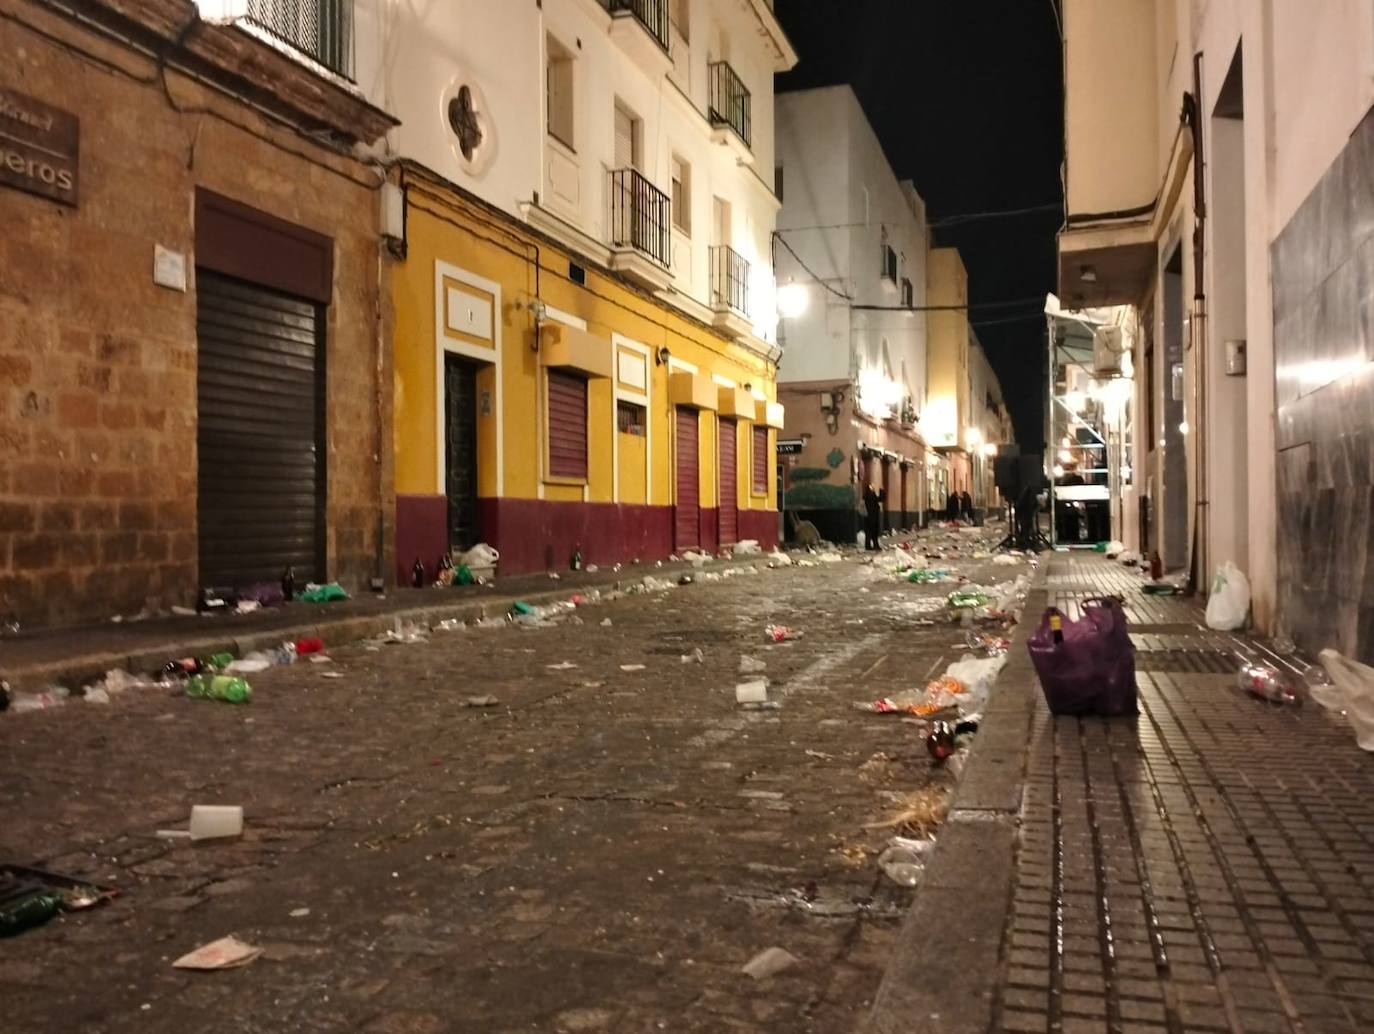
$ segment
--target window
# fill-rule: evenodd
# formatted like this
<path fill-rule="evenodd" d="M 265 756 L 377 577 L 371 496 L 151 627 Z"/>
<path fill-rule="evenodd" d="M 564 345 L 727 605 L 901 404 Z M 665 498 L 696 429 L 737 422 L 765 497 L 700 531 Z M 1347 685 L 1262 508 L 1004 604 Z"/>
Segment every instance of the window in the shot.
<path fill-rule="evenodd" d="M 629 401 L 619 400 L 617 404 L 617 423 L 620 433 L 641 437 L 645 437 L 646 410 L 644 406 Z"/>
<path fill-rule="evenodd" d="M 914 291 L 912 283 L 908 278 L 903 278 L 901 282 L 901 303 L 904 307 L 911 308 L 914 304 Z"/>
<path fill-rule="evenodd" d="M 753 429 L 752 464 L 752 489 L 755 494 L 766 494 L 768 487 L 769 449 L 768 427 L 755 425 Z"/>
<path fill-rule="evenodd" d="M 775 164 L 775 195 L 780 202 L 784 199 L 784 167 L 782 163 Z"/>
<path fill-rule="evenodd" d="M 732 225 L 731 206 L 729 202 L 715 195 L 713 199 L 713 221 L 714 243 L 718 245 L 730 245 L 732 241 L 731 229 Z"/>
<path fill-rule="evenodd" d="M 614 112 L 614 159 L 613 168 L 618 169 L 634 168 L 638 170 L 641 166 L 642 123 L 631 111 L 617 101 Z"/>
<path fill-rule="evenodd" d="M 546 96 L 548 133 L 569 148 L 574 148 L 574 60 L 571 52 L 552 36 L 547 36 Z"/>
<path fill-rule="evenodd" d="M 690 236 L 691 226 L 691 170 L 690 165 L 674 154 L 671 161 L 671 214 L 673 226 L 685 235 Z"/>
<path fill-rule="evenodd" d="M 670 22 L 678 31 L 685 41 L 690 41 L 690 0 L 671 0 L 670 9 Z"/>
<path fill-rule="evenodd" d="M 587 452 L 588 420 L 587 382 L 585 377 L 569 371 L 549 369 L 547 373 L 548 398 L 549 462 L 548 470 L 551 477 L 586 480 L 588 471 Z"/>

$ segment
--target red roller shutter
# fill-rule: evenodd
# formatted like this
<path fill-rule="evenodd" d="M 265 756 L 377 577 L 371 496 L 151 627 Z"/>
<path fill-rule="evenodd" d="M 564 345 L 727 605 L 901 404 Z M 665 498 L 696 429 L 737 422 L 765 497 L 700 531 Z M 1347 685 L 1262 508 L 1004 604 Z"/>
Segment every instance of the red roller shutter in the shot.
<path fill-rule="evenodd" d="M 678 550 L 700 546 L 700 520 L 698 454 L 698 413 L 694 408 L 678 407 L 676 413 L 676 478 L 677 498 L 675 535 Z"/>
<path fill-rule="evenodd" d="M 563 371 L 550 369 L 548 374 L 549 474 L 555 477 L 586 479 L 588 470 L 587 455 L 587 430 L 588 418 L 587 383 L 585 377 Z"/>
<path fill-rule="evenodd" d="M 768 486 L 769 454 L 768 430 L 766 426 L 754 426 L 753 431 L 752 468 L 753 492 L 758 493 L 766 493 Z"/>
<path fill-rule="evenodd" d="M 737 494 L 738 470 L 737 423 L 733 420 L 720 420 L 718 424 L 719 444 L 719 544 L 723 546 L 735 543 L 738 539 L 738 498 Z"/>

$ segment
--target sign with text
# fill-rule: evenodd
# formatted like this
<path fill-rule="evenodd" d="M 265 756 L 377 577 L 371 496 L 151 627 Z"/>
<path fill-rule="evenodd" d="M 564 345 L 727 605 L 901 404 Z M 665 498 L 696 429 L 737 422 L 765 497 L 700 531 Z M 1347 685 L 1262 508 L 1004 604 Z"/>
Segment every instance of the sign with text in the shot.
<path fill-rule="evenodd" d="M 801 453 L 805 442 L 801 439 L 778 439 L 776 443 L 776 453 L 779 455 L 792 455 Z"/>
<path fill-rule="evenodd" d="M 76 207 L 78 199 L 78 162 L 79 120 L 75 115 L 9 89 L 0 88 L 0 183 Z"/>

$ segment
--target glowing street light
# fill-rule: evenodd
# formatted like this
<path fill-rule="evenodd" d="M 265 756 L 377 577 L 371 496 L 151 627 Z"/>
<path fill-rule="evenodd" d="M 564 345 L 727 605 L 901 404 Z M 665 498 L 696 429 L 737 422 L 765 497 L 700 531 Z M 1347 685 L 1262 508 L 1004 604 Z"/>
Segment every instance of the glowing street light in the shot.
<path fill-rule="evenodd" d="M 804 284 L 792 282 L 779 286 L 776 296 L 778 314 L 785 318 L 795 318 L 804 314 L 809 306 L 809 291 Z"/>
<path fill-rule="evenodd" d="M 969 427 L 965 433 L 965 442 L 970 449 L 974 449 L 983 442 L 982 433 L 980 429 L 976 427 Z"/>

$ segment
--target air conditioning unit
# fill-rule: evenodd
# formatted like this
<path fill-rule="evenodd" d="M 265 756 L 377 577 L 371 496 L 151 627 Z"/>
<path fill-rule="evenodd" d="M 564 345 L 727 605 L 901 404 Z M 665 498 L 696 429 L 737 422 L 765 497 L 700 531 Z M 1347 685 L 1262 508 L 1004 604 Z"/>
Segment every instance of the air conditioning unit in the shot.
<path fill-rule="evenodd" d="M 1093 360 L 1094 372 L 1099 375 L 1119 375 L 1121 371 L 1121 357 L 1125 347 L 1122 328 L 1118 326 L 1104 326 L 1095 329 L 1093 335 Z"/>

